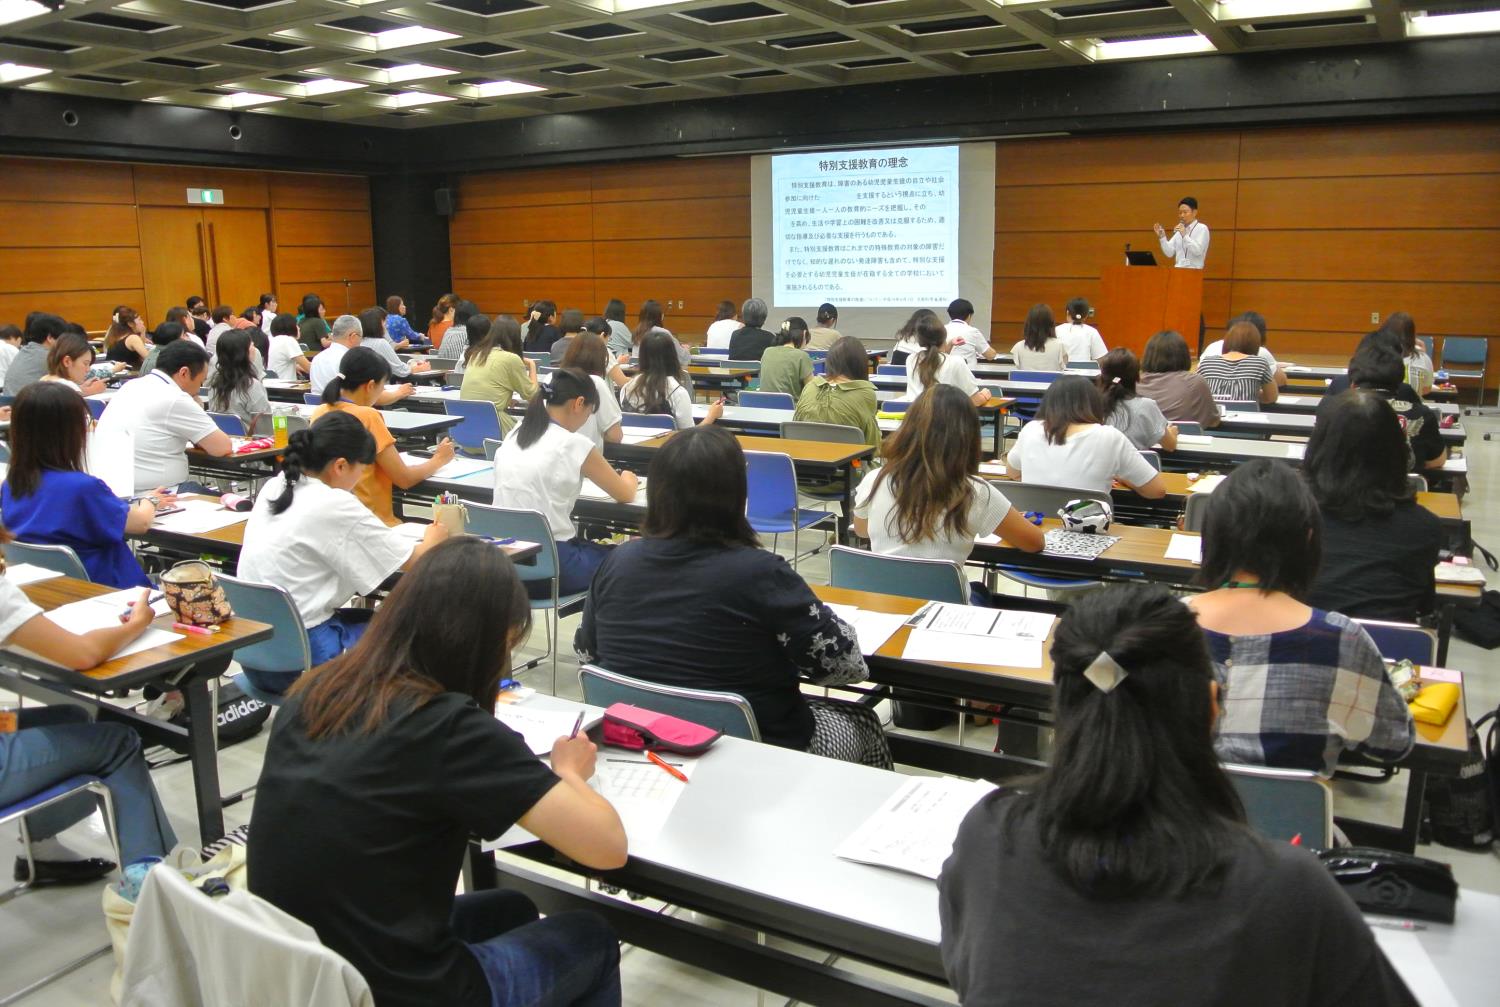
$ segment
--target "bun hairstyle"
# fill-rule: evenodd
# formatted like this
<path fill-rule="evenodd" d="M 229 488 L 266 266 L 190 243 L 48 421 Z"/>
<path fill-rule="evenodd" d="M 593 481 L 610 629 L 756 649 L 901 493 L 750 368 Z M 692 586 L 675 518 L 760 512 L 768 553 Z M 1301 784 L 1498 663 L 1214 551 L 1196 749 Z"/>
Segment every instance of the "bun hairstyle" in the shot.
<path fill-rule="evenodd" d="M 804 347 L 809 337 L 807 322 L 799 316 L 792 316 L 783 321 L 778 332 L 774 338 L 774 345 L 788 344 L 797 348 Z"/>
<path fill-rule="evenodd" d="M 818 307 L 816 318 L 818 325 L 823 326 L 827 326 L 837 321 L 838 317 L 838 313 L 836 307 L 831 303 L 825 302 Z"/>
<path fill-rule="evenodd" d="M 1065 311 L 1069 321 L 1074 324 L 1083 324 L 1092 310 L 1088 301 L 1081 297 L 1075 297 L 1066 304 Z"/>
<path fill-rule="evenodd" d="M 340 370 L 322 391 L 322 403 L 331 405 L 338 402 L 346 390 L 359 388 L 372 381 L 385 382 L 391 375 L 389 363 L 373 349 L 361 346 L 347 351 L 339 362 Z"/>
<path fill-rule="evenodd" d="M 548 406 L 561 406 L 575 399 L 583 398 L 592 411 L 598 408 L 599 402 L 597 387 L 590 376 L 581 370 L 564 367 L 553 372 L 550 383 L 538 383 L 538 393 L 531 399 L 521 423 L 514 434 L 523 450 L 528 448 L 541 438 L 551 421 Z"/>
<path fill-rule="evenodd" d="M 271 503 L 271 514 L 283 514 L 292 505 L 295 488 L 305 473 L 319 473 L 335 460 L 343 458 L 355 464 L 373 465 L 376 455 L 374 438 L 357 418 L 347 413 L 335 411 L 324 415 L 309 428 L 291 433 L 283 458 L 282 472 L 286 483 L 283 493 Z"/>

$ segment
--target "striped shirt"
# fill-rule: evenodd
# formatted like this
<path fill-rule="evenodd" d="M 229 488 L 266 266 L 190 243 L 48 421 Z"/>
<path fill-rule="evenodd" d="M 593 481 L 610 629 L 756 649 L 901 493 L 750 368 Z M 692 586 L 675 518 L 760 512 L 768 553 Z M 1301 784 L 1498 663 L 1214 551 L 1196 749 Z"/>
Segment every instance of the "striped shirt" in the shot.
<path fill-rule="evenodd" d="M 1199 360 L 1197 371 L 1208 383 L 1211 393 L 1217 398 L 1238 401 L 1258 401 L 1262 388 L 1274 379 L 1272 367 L 1263 357 L 1249 356 L 1233 359 L 1222 356 L 1207 356 Z"/>

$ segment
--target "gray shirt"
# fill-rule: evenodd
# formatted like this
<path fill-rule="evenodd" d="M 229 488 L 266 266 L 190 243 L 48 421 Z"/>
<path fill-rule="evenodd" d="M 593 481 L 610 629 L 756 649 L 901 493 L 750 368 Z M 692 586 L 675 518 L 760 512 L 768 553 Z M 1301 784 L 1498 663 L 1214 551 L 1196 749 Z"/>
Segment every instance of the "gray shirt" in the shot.
<path fill-rule="evenodd" d="M 1146 450 L 1155 446 L 1166 432 L 1168 423 L 1158 404 L 1150 398 L 1137 395 L 1122 401 L 1106 420 L 1107 424 L 1122 431 L 1135 447 Z"/>
<path fill-rule="evenodd" d="M 411 368 L 409 364 L 401 359 L 390 340 L 382 336 L 361 338 L 361 347 L 369 348 L 385 359 L 390 366 L 393 378 L 405 378 L 411 375 Z"/>
<path fill-rule="evenodd" d="M 610 334 L 607 340 L 607 348 L 612 356 L 617 356 L 622 353 L 631 352 L 633 344 L 633 332 L 625 323 L 617 320 L 607 319 L 610 330 Z"/>
<path fill-rule="evenodd" d="M 4 383 L 4 394 L 15 396 L 24 387 L 38 380 L 47 373 L 47 360 L 49 351 L 45 344 L 32 342 L 22 345 L 6 371 Z"/>
<path fill-rule="evenodd" d="M 220 404 L 211 398 L 208 405 L 209 411 L 226 413 L 238 416 L 245 425 L 246 434 L 254 435 L 257 417 L 270 415 L 271 407 L 266 390 L 260 380 L 252 381 L 248 389 L 237 389 L 231 393 L 225 408 L 220 408 Z"/>

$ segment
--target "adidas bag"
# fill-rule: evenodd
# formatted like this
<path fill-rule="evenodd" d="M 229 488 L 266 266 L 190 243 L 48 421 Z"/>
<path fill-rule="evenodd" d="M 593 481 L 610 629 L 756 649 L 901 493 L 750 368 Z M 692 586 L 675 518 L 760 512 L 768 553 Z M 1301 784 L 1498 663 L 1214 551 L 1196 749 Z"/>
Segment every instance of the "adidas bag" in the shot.
<path fill-rule="evenodd" d="M 218 748 L 222 749 L 257 735 L 271 716 L 271 707 L 245 694 L 236 681 L 221 679 L 218 691 L 217 724 Z M 162 742 L 180 754 L 188 754 L 188 740 L 184 737 Z M 189 719 L 185 708 L 170 719 L 173 724 L 186 727 Z"/>

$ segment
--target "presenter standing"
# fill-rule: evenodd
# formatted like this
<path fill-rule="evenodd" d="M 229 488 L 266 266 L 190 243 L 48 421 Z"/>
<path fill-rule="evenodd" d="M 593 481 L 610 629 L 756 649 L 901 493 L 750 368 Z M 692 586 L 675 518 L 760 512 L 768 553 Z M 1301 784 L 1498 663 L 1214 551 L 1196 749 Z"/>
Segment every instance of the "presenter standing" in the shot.
<path fill-rule="evenodd" d="M 1204 269 L 1210 241 L 1209 227 L 1198 220 L 1198 203 L 1195 197 L 1190 196 L 1180 199 L 1177 209 L 1179 221 L 1169 236 L 1161 224 L 1156 222 L 1154 229 L 1164 255 L 1175 260 L 1175 268 Z M 1200 355 L 1206 328 L 1201 313 L 1198 346 Z"/>

